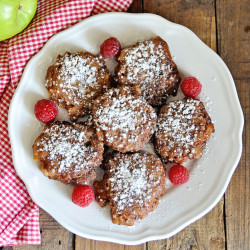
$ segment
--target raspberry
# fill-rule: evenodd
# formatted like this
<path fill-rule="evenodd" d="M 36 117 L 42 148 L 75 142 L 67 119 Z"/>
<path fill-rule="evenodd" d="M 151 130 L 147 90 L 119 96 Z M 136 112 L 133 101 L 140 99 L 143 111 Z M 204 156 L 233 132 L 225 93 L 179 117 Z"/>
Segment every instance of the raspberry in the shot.
<path fill-rule="evenodd" d="M 78 185 L 74 187 L 72 194 L 72 202 L 81 207 L 86 207 L 94 200 L 95 196 L 95 194 L 93 190 L 90 186 L 86 185 Z"/>
<path fill-rule="evenodd" d="M 186 96 L 190 97 L 195 98 L 200 94 L 202 87 L 201 83 L 194 77 L 186 77 L 182 82 L 180 87 L 185 96 Z"/>
<path fill-rule="evenodd" d="M 175 185 L 182 184 L 186 183 L 189 179 L 189 173 L 187 169 L 184 166 L 180 165 L 176 165 L 172 166 L 169 172 L 169 180 Z"/>
<path fill-rule="evenodd" d="M 100 52 L 103 57 L 108 58 L 112 58 L 118 55 L 120 55 L 119 54 L 121 50 L 121 46 L 119 41 L 114 37 L 110 37 L 101 44 L 100 48 Z"/>
<path fill-rule="evenodd" d="M 45 99 L 44 99 L 37 101 L 36 105 L 35 103 L 34 111 L 36 118 L 40 121 L 44 123 L 47 123 L 53 121 L 56 117 L 58 113 L 58 108 L 56 104 L 53 101 Z"/>

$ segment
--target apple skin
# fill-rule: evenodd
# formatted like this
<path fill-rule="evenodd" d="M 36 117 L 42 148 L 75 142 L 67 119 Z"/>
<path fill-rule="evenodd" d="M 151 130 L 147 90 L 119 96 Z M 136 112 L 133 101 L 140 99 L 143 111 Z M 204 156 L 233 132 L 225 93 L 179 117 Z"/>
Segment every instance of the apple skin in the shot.
<path fill-rule="evenodd" d="M 36 12 L 37 4 L 37 0 L 0 0 L 0 41 L 2 41 L 11 37 L 19 33 L 26 28 L 31 21 L 34 16 Z"/>

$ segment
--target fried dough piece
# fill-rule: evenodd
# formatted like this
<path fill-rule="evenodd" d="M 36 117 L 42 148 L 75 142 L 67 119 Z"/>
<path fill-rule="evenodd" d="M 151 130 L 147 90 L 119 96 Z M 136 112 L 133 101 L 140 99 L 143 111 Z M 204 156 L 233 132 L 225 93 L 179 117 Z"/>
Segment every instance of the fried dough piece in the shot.
<path fill-rule="evenodd" d="M 116 79 L 119 84 L 124 84 L 132 86 L 139 85 L 142 91 L 142 96 L 152 105 L 161 105 L 165 103 L 168 95 L 176 95 L 177 90 L 181 79 L 176 66 L 172 59 L 168 45 L 164 40 L 158 36 L 149 40 L 137 43 L 136 45 L 123 49 L 118 58 L 119 64 L 116 68 Z"/>
<path fill-rule="evenodd" d="M 45 85 L 50 94 L 50 99 L 54 100 L 59 106 L 67 109 L 70 115 L 70 119 L 74 121 L 81 117 L 85 114 L 89 112 L 92 107 L 93 102 L 97 97 L 105 92 L 110 86 L 110 76 L 103 59 L 100 57 L 96 57 L 90 53 L 86 52 L 71 53 L 67 52 L 63 55 L 59 55 L 56 60 L 55 64 L 50 66 L 47 71 Z"/>
<path fill-rule="evenodd" d="M 58 122 L 46 125 L 43 131 L 34 142 L 33 149 L 33 154 L 34 160 L 39 161 L 39 166 L 44 175 L 51 179 L 60 181 L 65 184 L 72 183 L 83 184 L 88 183 L 96 178 L 96 173 L 95 168 L 101 164 L 103 157 L 103 152 L 104 150 L 103 143 L 98 140 L 93 129 L 81 124 L 62 122 Z"/>
<path fill-rule="evenodd" d="M 157 127 L 155 135 L 155 148 L 165 162 L 171 162 L 182 163 L 190 159 L 199 159 L 202 155 L 202 150 L 210 136 L 214 131 L 214 126 L 202 102 L 199 100 L 188 98 L 188 99 L 173 101 L 162 107 L 157 123 Z"/>
<path fill-rule="evenodd" d="M 165 181 L 166 175 L 164 166 L 160 159 L 154 155 L 146 153 L 123 154 L 118 152 L 117 153 L 107 156 L 102 166 L 105 171 L 103 178 L 100 182 L 96 181 L 94 182 L 94 186 L 96 194 L 96 199 L 100 206 L 104 207 L 107 202 L 111 209 L 112 222 L 116 224 L 132 226 L 139 219 L 145 218 L 149 213 L 157 208 L 160 199 L 163 195 L 165 190 Z"/>
<path fill-rule="evenodd" d="M 141 99 L 138 93 L 134 89 L 127 86 L 122 86 L 120 87 L 111 89 L 95 100 L 92 110 L 93 118 L 93 122 L 96 128 L 98 138 L 106 144 L 114 149 L 124 153 L 127 152 L 133 152 L 138 151 L 149 141 L 155 130 L 157 117 L 155 110 L 145 101 Z"/>

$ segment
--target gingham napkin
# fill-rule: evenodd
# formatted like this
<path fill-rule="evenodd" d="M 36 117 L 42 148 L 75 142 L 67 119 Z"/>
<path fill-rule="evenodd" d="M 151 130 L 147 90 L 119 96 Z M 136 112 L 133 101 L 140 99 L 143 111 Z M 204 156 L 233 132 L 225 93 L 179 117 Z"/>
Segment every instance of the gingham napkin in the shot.
<path fill-rule="evenodd" d="M 33 55 L 38 52 L 50 37 L 54 34 L 66 28 L 91 15 L 105 12 L 116 11 L 126 11 L 133 0 L 40 0 L 38 3 L 37 12 L 33 20 L 26 30 L 12 38 L 6 41 L 0 42 L 0 246 L 4 246 L 24 244 L 40 244 L 39 217 L 39 211 L 38 207 L 31 199 L 23 182 L 17 175 L 14 169 L 11 156 L 11 149 L 8 135 L 7 124 L 9 104 L 14 93 L 26 64 Z"/>

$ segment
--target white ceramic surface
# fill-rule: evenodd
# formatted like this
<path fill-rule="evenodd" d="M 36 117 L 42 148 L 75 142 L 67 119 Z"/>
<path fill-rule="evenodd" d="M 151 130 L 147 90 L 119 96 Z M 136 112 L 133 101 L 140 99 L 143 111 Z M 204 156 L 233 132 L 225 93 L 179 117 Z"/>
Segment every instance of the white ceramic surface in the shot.
<path fill-rule="evenodd" d="M 242 149 L 243 116 L 232 77 L 224 62 L 193 33 L 185 27 L 170 22 L 161 17 L 151 14 L 108 13 L 91 17 L 52 37 L 45 45 L 42 50 L 33 57 L 26 66 L 21 80 L 11 103 L 9 114 L 9 131 L 12 147 L 14 164 L 17 172 L 27 186 L 29 194 L 36 203 L 55 218 L 59 223 L 72 232 L 81 236 L 92 239 L 108 241 L 130 245 L 170 237 L 211 210 L 222 196 L 239 161 Z M 204 103 L 215 125 L 215 131 L 207 145 L 204 151 L 204 156 L 199 160 L 188 161 L 185 165 L 190 169 L 190 180 L 186 184 L 174 187 L 167 181 L 167 190 L 157 209 L 145 219 L 137 223 L 133 227 L 114 225 L 111 221 L 108 207 L 101 209 L 95 201 L 88 207 L 83 209 L 72 203 L 71 198 L 72 187 L 44 177 L 37 164 L 32 158 L 32 145 L 35 139 L 41 133 L 43 126 L 35 117 L 33 111 L 34 104 L 39 99 L 48 97 L 48 93 L 44 85 L 44 79 L 48 66 L 53 63 L 57 55 L 66 51 L 75 52 L 81 50 L 85 50 L 95 54 L 99 54 L 99 46 L 107 37 L 114 36 L 119 39 L 123 48 L 138 41 L 150 38 L 157 35 L 162 36 L 168 43 L 174 60 L 183 76 L 195 76 L 202 82 L 203 86 L 200 98 Z M 64 113 L 61 109 L 59 119 L 64 119 Z M 176 97 L 180 98 L 181 94 Z"/>

